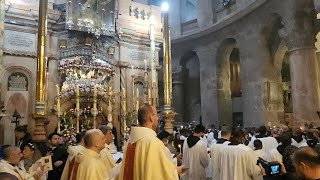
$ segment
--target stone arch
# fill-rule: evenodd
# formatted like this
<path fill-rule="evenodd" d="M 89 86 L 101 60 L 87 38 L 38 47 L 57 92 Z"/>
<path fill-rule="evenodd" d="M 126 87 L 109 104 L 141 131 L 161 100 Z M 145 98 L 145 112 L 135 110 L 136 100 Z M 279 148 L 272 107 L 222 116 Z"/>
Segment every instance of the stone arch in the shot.
<path fill-rule="evenodd" d="M 220 125 L 224 124 L 231 125 L 233 124 L 232 115 L 233 112 L 232 107 L 231 86 L 230 71 L 230 59 L 231 55 L 233 52 L 237 47 L 237 41 L 233 38 L 227 38 L 222 41 L 218 49 L 216 59 L 217 59 L 216 64 L 216 77 L 217 97 L 218 101 L 217 105 L 218 113 L 218 117 L 219 123 Z"/>
<path fill-rule="evenodd" d="M 184 108 L 183 109 L 183 118 L 185 122 L 190 122 L 199 123 L 201 115 L 201 102 L 200 79 L 200 64 L 198 55 L 193 51 L 187 51 L 181 58 L 179 63 L 181 68 L 181 73 L 183 84 L 183 101 L 182 103 Z"/>
<path fill-rule="evenodd" d="M 3 96 L 2 97 L 5 105 L 7 106 L 9 102 L 10 98 L 17 96 L 18 99 L 22 96 L 16 94 L 15 91 L 11 91 L 14 93 L 9 92 L 8 89 L 8 81 L 9 77 L 13 74 L 21 73 L 22 74 L 26 77 L 28 82 L 27 87 L 27 91 L 22 91 L 18 94 L 22 94 L 26 101 L 25 106 L 25 110 L 22 112 L 17 111 L 22 115 L 25 122 L 23 123 L 29 124 L 31 123 L 28 128 L 29 128 L 30 132 L 34 132 L 32 130 L 33 127 L 32 122 L 32 116 L 34 108 L 34 101 L 33 97 L 35 90 L 35 85 L 34 76 L 32 72 L 28 69 L 24 67 L 20 66 L 14 66 L 6 68 L 6 73 L 4 74 L 3 81 L 4 83 L 2 87 Z M 8 111 L 6 112 L 10 115 L 14 112 L 14 108 L 13 111 L 9 108 L 5 107 Z M 14 105 L 21 106 L 20 104 L 12 104 Z"/>
<path fill-rule="evenodd" d="M 9 114 L 13 114 L 16 108 L 17 112 L 22 116 L 23 119 L 27 114 L 27 101 L 25 96 L 21 93 L 13 93 L 9 98 L 6 104 L 6 109 Z"/>

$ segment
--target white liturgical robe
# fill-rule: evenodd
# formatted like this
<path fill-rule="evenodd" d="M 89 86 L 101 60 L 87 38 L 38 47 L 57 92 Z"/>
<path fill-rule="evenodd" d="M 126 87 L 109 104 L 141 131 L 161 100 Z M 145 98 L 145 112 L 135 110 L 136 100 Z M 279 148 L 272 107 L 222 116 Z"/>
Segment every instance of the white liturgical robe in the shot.
<path fill-rule="evenodd" d="M 218 179 L 219 175 L 219 168 L 217 167 L 221 166 L 219 164 L 219 156 L 222 148 L 230 143 L 229 141 L 226 141 L 221 144 L 213 144 L 210 149 L 211 159 L 212 166 L 211 164 L 212 169 L 212 173 L 211 177 L 215 180 Z"/>
<path fill-rule="evenodd" d="M 272 159 L 270 159 L 271 155 L 270 154 L 272 149 L 277 148 L 279 144 L 275 138 L 273 137 L 265 137 L 261 138 L 255 138 L 258 139 L 262 142 L 262 151 L 264 152 L 264 156 L 266 161 L 272 161 Z M 251 141 L 250 142 L 248 146 L 254 150 L 254 144 L 253 146 L 254 141 L 255 140 Z"/>
<path fill-rule="evenodd" d="M 76 145 L 78 146 L 68 146 L 68 152 L 69 156 L 68 159 L 71 160 L 77 155 L 80 153 L 82 153 L 85 149 L 85 147 L 81 145 Z"/>
<path fill-rule="evenodd" d="M 270 158 L 267 158 L 269 157 L 270 157 L 270 151 L 275 148 L 277 148 L 279 144 L 275 138 L 273 137 L 266 137 L 262 138 L 258 138 L 262 143 L 262 149 L 265 153 L 265 157 L 267 157 L 266 160 L 265 158 L 265 160 L 270 162 L 274 160 Z"/>
<path fill-rule="evenodd" d="M 183 156 L 182 165 L 184 165 L 190 169 L 181 177 L 185 180 L 201 180 L 206 179 L 206 172 L 205 168 L 208 166 L 209 162 L 209 156 L 207 150 L 206 142 L 195 136 L 190 136 L 184 141 L 183 150 Z M 199 139 L 197 142 L 197 138 Z M 192 138 L 193 140 L 190 139 Z"/>
<path fill-rule="evenodd" d="M 83 155 L 79 155 L 75 157 L 76 162 L 79 163 L 79 164 L 76 175 L 76 180 L 90 180 L 88 179 L 97 180 L 105 180 L 109 178 L 108 172 L 111 171 L 107 169 L 105 165 L 101 159 L 99 154 L 94 151 L 89 149 L 85 149 L 83 153 Z M 73 174 L 74 176 L 74 171 Z"/>
<path fill-rule="evenodd" d="M 219 157 L 219 167 L 220 175 L 218 179 L 221 180 L 262 180 L 263 178 L 260 167 L 256 165 L 257 163 L 258 158 L 255 154 L 252 149 L 242 144 L 238 144 L 240 145 L 230 145 L 224 146 L 221 150 Z"/>
<path fill-rule="evenodd" d="M 105 148 L 100 152 L 100 156 L 105 165 L 110 172 L 111 170 L 111 169 L 115 167 L 115 162 L 111 153 L 111 151 L 109 147 L 109 145 L 105 144 Z"/>
<path fill-rule="evenodd" d="M 179 180 L 177 172 L 176 167 L 168 157 L 163 142 L 158 139 L 156 133 L 152 129 L 143 127 L 132 127 L 129 139 L 128 144 L 124 149 L 124 158 L 121 164 L 122 164 L 120 173 L 119 180 Z"/>
<path fill-rule="evenodd" d="M 304 139 L 300 142 L 299 143 L 295 140 L 292 138 L 292 143 L 290 144 L 299 148 L 301 147 L 305 147 L 308 146 L 307 141 Z"/>
<path fill-rule="evenodd" d="M 78 146 L 68 146 L 68 155 L 69 153 L 68 160 L 66 162 L 62 175 L 60 180 L 68 180 L 68 176 L 69 170 L 70 162 L 74 157 L 80 153 L 84 153 L 82 152 L 86 149 L 85 147 L 81 145 L 76 145 Z"/>
<path fill-rule="evenodd" d="M 34 177 L 31 175 L 21 170 L 16 166 L 13 166 L 6 161 L 5 160 L 1 160 L 0 163 L 0 173 L 5 172 L 13 175 L 17 177 L 18 180 L 34 180 Z"/>

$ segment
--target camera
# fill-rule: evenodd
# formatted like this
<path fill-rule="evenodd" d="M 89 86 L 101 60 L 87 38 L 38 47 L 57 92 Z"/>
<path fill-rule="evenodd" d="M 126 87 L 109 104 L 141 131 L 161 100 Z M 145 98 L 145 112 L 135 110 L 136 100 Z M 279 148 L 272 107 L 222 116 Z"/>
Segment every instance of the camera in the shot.
<path fill-rule="evenodd" d="M 265 170 L 267 176 L 275 176 L 280 174 L 281 169 L 281 165 L 279 163 L 275 162 L 268 162 L 259 157 L 258 161 L 257 159 L 257 164 L 259 164 L 260 163 Z"/>

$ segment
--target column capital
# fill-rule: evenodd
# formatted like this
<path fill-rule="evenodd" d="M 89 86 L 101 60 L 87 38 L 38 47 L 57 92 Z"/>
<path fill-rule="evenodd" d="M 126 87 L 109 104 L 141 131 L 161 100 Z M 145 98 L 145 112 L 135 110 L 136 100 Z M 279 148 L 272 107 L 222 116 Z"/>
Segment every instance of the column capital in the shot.
<path fill-rule="evenodd" d="M 284 26 L 284 28 L 280 29 L 279 32 L 280 37 L 282 37 L 286 42 L 288 47 L 288 51 L 294 51 L 299 49 L 314 48 L 315 48 L 315 44 L 316 30 L 314 23 L 316 19 L 316 15 L 314 11 L 312 11 L 308 8 L 302 8 L 298 10 L 294 10 L 288 15 L 283 18 Z"/>
<path fill-rule="evenodd" d="M 196 49 L 195 50 L 196 53 L 199 58 L 202 59 L 202 58 L 207 56 L 211 54 L 212 55 L 216 49 L 212 47 L 208 46 L 210 47 L 200 47 Z"/>
<path fill-rule="evenodd" d="M 172 73 L 172 77 L 173 85 L 176 84 L 183 84 L 184 82 L 184 76 L 183 71 L 181 66 L 180 66 L 176 68 L 175 68 Z"/>

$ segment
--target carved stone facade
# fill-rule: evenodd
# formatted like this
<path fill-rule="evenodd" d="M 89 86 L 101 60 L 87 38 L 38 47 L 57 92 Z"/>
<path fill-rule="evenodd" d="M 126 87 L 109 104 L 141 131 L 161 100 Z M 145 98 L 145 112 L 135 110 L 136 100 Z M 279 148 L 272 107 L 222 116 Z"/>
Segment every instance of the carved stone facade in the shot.
<path fill-rule="evenodd" d="M 99 11 L 106 11 L 105 16 L 110 19 L 108 26 L 108 33 L 100 36 L 75 29 L 68 31 L 66 25 L 66 18 L 69 18 L 68 5 L 69 1 L 63 0 L 49 0 L 48 13 L 48 31 L 46 40 L 47 46 L 47 64 L 48 80 L 46 85 L 47 93 L 47 114 L 48 118 L 47 133 L 53 132 L 57 126 L 56 103 L 56 85 L 62 85 L 66 78 L 60 72 L 62 60 L 75 57 L 86 57 L 94 59 L 100 59 L 107 63 L 111 66 L 114 72 L 113 81 L 113 86 L 115 95 L 114 100 L 113 113 L 114 125 L 120 134 L 121 121 L 120 123 L 120 93 L 121 89 L 125 89 L 127 99 L 126 101 L 128 110 L 133 107 L 132 91 L 136 88 L 133 84 L 132 75 L 137 79 L 148 80 L 144 84 L 152 85 L 151 79 L 143 78 L 147 70 L 150 78 L 151 71 L 151 66 L 149 61 L 150 49 L 150 41 L 149 34 L 151 22 L 154 26 L 155 42 L 155 66 L 159 67 L 159 46 L 162 40 L 162 27 L 160 7 L 143 4 L 129 0 L 125 0 L 117 1 L 116 6 L 113 1 L 112 9 L 97 7 Z M 1 89 L 1 99 L 10 109 L 8 113 L 11 119 L 12 114 L 11 109 L 15 107 L 24 117 L 20 124 L 29 124 L 29 130 L 32 135 L 34 128 L 34 121 L 32 118 L 34 111 L 37 69 L 36 59 L 37 37 L 38 1 L 30 0 L 8 0 L 0 6 L 0 12 L 3 12 L 4 17 L 0 15 L 0 47 L 1 66 L 5 69 L 4 73 L 0 73 L 2 78 Z M 74 104 L 74 94 L 68 98 L 62 99 L 61 108 L 64 112 L 68 111 Z M 108 117 L 108 104 L 104 103 L 100 103 L 104 116 Z M 26 101 L 24 106 L 12 103 L 23 98 Z M 144 103 L 145 95 L 141 90 L 140 104 Z M 86 7 L 90 6 L 92 11 L 95 7 L 86 3 Z M 87 76 L 95 77 L 96 74 L 92 74 L 88 73 Z M 13 131 L 7 135 L 14 138 Z M 91 17 L 89 13 L 81 15 Z M 0 127 L 0 135 L 4 129 Z M 74 20 L 77 20 L 77 16 L 73 16 Z M 4 50 L 4 57 L 1 53 Z M 74 3 L 76 7 L 79 3 Z M 95 11 L 94 16 L 98 16 Z M 102 4 L 107 1 L 101 1 Z"/>
<path fill-rule="evenodd" d="M 26 76 L 22 73 L 18 72 L 19 73 L 14 73 L 9 76 L 8 81 L 8 89 L 6 90 L 11 91 L 28 91 L 28 80 Z"/>

